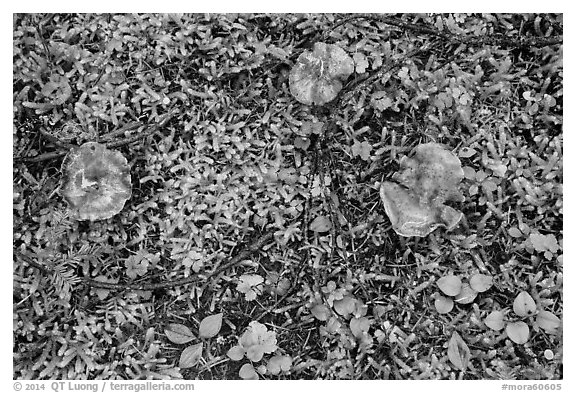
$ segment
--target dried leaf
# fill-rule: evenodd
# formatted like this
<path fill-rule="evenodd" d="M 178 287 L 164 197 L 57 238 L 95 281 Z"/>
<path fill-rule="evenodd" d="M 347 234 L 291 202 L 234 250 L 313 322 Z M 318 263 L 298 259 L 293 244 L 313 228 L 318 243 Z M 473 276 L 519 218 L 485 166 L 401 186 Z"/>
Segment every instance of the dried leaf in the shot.
<path fill-rule="evenodd" d="M 223 314 L 219 312 L 219 314 L 212 315 L 205 318 L 200 322 L 199 331 L 200 337 L 205 338 L 210 338 L 216 336 L 219 332 L 221 328 L 222 324 L 222 320 Z"/>
<path fill-rule="evenodd" d="M 513 309 L 516 314 L 521 317 L 532 315 L 536 312 L 536 305 L 534 300 L 527 291 L 521 291 L 517 296 L 514 301 L 513 305 Z"/>
<path fill-rule="evenodd" d="M 478 292 L 484 292 L 491 288 L 493 281 L 493 280 L 492 276 L 481 274 L 475 274 L 471 277 L 470 277 L 469 281 L 471 288 Z"/>
<path fill-rule="evenodd" d="M 517 322 L 509 322 L 506 327 L 506 332 L 509 338 L 514 342 L 518 344 L 523 344 L 527 342 L 529 338 L 530 334 L 528 325 L 525 322 L 519 321 Z"/>
<path fill-rule="evenodd" d="M 187 326 L 180 324 L 173 323 L 168 325 L 164 332 L 169 340 L 174 343 L 179 344 L 184 344 L 190 342 L 196 338 L 189 328 Z"/>
<path fill-rule="evenodd" d="M 502 311 L 493 311 L 485 318 L 484 322 L 490 329 L 498 331 L 503 329 L 505 325 L 504 320 L 504 315 Z"/>
<path fill-rule="evenodd" d="M 467 345 L 458 333 L 454 332 L 448 344 L 448 357 L 452 364 L 460 370 L 465 371 L 468 365 L 470 357 L 470 351 Z"/>
<path fill-rule="evenodd" d="M 447 275 L 440 278 L 437 282 L 438 286 L 443 293 L 449 296 L 454 296 L 458 295 L 461 291 L 462 285 L 461 279 L 457 276 L 453 275 Z"/>
<path fill-rule="evenodd" d="M 179 368 L 189 368 L 195 366 L 201 358 L 202 354 L 203 347 L 203 343 L 199 343 L 188 347 L 184 349 L 180 357 L 179 364 Z"/>

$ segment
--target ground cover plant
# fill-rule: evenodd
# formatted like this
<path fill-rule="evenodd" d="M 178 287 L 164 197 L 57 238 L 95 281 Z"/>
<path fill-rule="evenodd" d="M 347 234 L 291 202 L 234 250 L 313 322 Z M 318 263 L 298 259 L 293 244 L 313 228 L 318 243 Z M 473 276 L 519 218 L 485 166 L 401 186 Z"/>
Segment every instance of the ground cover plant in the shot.
<path fill-rule="evenodd" d="M 19 379 L 562 379 L 563 246 L 562 209 L 562 15 L 536 14 L 271 15 L 267 14 L 15 14 L 13 32 L 13 278 L 13 375 Z M 429 143 L 451 159 L 457 178 L 434 187 L 438 169 L 425 168 L 410 184 L 431 183 L 411 194 L 431 205 L 435 220 L 442 220 L 442 211 L 456 212 L 458 219 L 417 232 L 398 232 L 381 199 L 383 183 L 400 193 L 396 174 L 405 172 L 421 147 Z M 105 218 L 87 212 L 80 220 L 63 190 L 65 177 L 99 195 L 102 177 L 85 169 L 71 177 L 63 163 L 84 144 L 124 157 L 131 171 L 120 201 Z"/>

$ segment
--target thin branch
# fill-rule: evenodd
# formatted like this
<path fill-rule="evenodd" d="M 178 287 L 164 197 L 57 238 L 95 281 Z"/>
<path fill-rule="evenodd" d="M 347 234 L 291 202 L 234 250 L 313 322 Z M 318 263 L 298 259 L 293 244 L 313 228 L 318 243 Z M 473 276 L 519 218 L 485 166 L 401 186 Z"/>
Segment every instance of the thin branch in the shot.
<path fill-rule="evenodd" d="M 330 29 L 331 31 L 349 22 L 359 19 L 365 19 L 378 21 L 393 26 L 418 33 L 430 35 L 438 37 L 450 43 L 455 44 L 484 45 L 497 45 L 507 47 L 544 47 L 563 43 L 563 36 L 546 37 L 506 36 L 502 35 L 468 36 L 459 36 L 455 34 L 442 32 L 436 29 L 422 25 L 408 22 L 382 14 L 361 14 L 359 13 L 345 18 L 337 23 Z"/>
<path fill-rule="evenodd" d="M 135 142 L 153 134 L 166 125 L 169 120 L 173 118 L 177 111 L 173 110 L 165 115 L 162 121 L 149 127 L 147 130 L 137 133 L 133 136 L 117 141 L 104 143 L 107 148 L 115 148 Z M 42 154 L 32 157 L 17 157 L 13 160 L 19 162 L 36 163 L 58 158 L 67 154 L 68 150 L 65 149 Z M 129 129 L 133 129 L 135 125 L 131 124 Z M 127 130 L 124 128 L 123 132 Z"/>

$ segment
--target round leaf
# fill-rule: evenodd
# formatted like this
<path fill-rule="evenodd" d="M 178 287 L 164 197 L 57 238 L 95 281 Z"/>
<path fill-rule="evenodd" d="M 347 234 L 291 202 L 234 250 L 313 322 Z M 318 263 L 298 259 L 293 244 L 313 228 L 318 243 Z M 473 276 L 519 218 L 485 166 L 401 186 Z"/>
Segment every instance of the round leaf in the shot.
<path fill-rule="evenodd" d="M 504 315 L 502 311 L 493 311 L 485 318 L 484 322 L 490 329 L 498 331 L 503 329 L 505 325 L 504 320 Z"/>
<path fill-rule="evenodd" d="M 471 288 L 478 292 L 484 292 L 486 291 L 492 286 L 493 280 L 492 276 L 481 274 L 474 274 L 469 280 Z"/>
<path fill-rule="evenodd" d="M 454 305 L 454 303 L 452 299 L 439 295 L 436 299 L 434 303 L 434 305 L 436 309 L 440 314 L 444 314 L 448 313 L 453 309 Z"/>
<path fill-rule="evenodd" d="M 536 312 L 536 305 L 534 300 L 527 291 L 521 291 L 517 296 L 514 301 L 513 305 L 513 309 L 516 314 L 521 317 L 532 315 Z"/>
<path fill-rule="evenodd" d="M 222 320 L 223 314 L 219 312 L 219 314 L 212 315 L 205 318 L 200 322 L 199 331 L 200 337 L 205 338 L 210 338 L 216 336 L 219 332 L 221 328 L 222 324 Z"/>
<path fill-rule="evenodd" d="M 333 304 L 335 311 L 342 316 L 345 317 L 354 312 L 356 304 L 356 303 L 355 299 L 349 296 L 344 296 L 342 299 L 334 301 Z"/>
<path fill-rule="evenodd" d="M 233 347 L 227 352 L 227 356 L 232 360 L 237 361 L 241 360 L 244 356 L 245 352 L 245 350 L 242 346 L 238 345 Z"/>
<path fill-rule="evenodd" d="M 242 366 L 239 371 L 239 375 L 242 379 L 247 380 L 256 380 L 260 379 L 254 368 L 252 365 L 247 363 Z"/>
<path fill-rule="evenodd" d="M 274 375 L 278 375 L 282 371 L 286 372 L 289 371 L 292 365 L 292 358 L 289 356 L 275 355 L 269 359 L 267 365 L 267 369 L 270 374 Z"/>
<path fill-rule="evenodd" d="M 328 319 L 331 314 L 330 310 L 325 305 L 319 304 L 318 304 L 311 309 L 311 313 L 312 313 L 314 317 L 321 321 L 324 321 L 329 320 Z"/>
<path fill-rule="evenodd" d="M 438 286 L 443 293 L 449 296 L 456 296 L 461 290 L 462 284 L 461 280 L 458 276 L 452 275 L 448 275 L 440 278 L 437 282 Z"/>
<path fill-rule="evenodd" d="M 195 339 L 195 336 L 187 326 L 180 324 L 173 323 L 168 325 L 164 332 L 169 340 L 174 343 L 179 344 L 184 344 L 189 342 Z"/>
<path fill-rule="evenodd" d="M 478 292 L 471 288 L 471 287 L 468 283 L 464 283 L 462 286 L 461 292 L 456 295 L 454 300 L 458 303 L 461 304 L 468 304 L 473 302 L 476 297 Z"/>
<path fill-rule="evenodd" d="M 331 221 L 325 216 L 317 216 L 310 224 L 310 230 L 311 230 L 315 232 L 328 232 L 332 227 Z"/>
<path fill-rule="evenodd" d="M 203 346 L 202 342 L 188 347 L 183 351 L 180 357 L 179 364 L 179 368 L 188 368 L 192 367 L 196 365 L 200 359 L 202 355 Z"/>
<path fill-rule="evenodd" d="M 551 334 L 555 334 L 560 326 L 561 322 L 559 318 L 551 312 L 547 311 L 540 311 L 536 318 L 536 324 L 546 332 Z"/>
<path fill-rule="evenodd" d="M 506 332 L 509 338 L 515 343 L 520 344 L 524 344 L 528 341 L 530 334 L 529 328 L 527 324 L 521 321 L 516 322 L 509 322 L 506 327 Z"/>
<path fill-rule="evenodd" d="M 364 317 L 359 317 L 361 318 L 352 318 L 350 321 L 350 329 L 354 336 L 357 337 L 362 337 L 363 332 L 368 332 L 371 322 L 368 318 Z"/>

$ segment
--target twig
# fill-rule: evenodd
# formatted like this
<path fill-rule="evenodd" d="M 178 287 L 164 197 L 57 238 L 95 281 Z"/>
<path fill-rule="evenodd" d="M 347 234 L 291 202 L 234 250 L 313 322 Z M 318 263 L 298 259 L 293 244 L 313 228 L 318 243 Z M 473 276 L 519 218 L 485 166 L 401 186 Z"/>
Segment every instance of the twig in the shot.
<path fill-rule="evenodd" d="M 411 30 L 418 33 L 426 34 L 438 37 L 452 44 L 488 45 L 497 45 L 507 47 L 541 47 L 555 45 L 563 43 L 563 36 L 547 37 L 510 37 L 501 35 L 483 36 L 460 36 L 449 33 L 445 33 L 433 28 L 421 25 L 403 21 L 402 20 L 381 14 L 355 14 L 336 23 L 331 29 L 331 31 L 353 20 L 360 19 L 365 19 L 379 21 L 406 30 Z"/>
<path fill-rule="evenodd" d="M 118 136 L 122 135 L 128 131 L 134 130 L 140 126 L 141 125 L 137 122 L 131 122 L 127 124 L 116 130 L 110 132 L 101 136 L 98 140 L 99 143 L 102 143 L 108 140 L 110 140 Z"/>
<path fill-rule="evenodd" d="M 87 277 L 81 277 L 81 283 L 96 288 L 115 290 L 154 290 L 188 285 L 196 282 L 200 280 L 201 276 L 193 276 L 189 277 L 156 283 L 111 283 L 98 281 Z M 260 237 L 233 257 L 228 262 L 206 276 L 205 277 L 206 280 L 236 265 L 247 258 L 252 254 L 261 249 L 267 242 L 273 238 L 275 230 L 271 230 Z M 18 251 L 14 252 L 21 260 L 42 271 L 43 273 L 52 274 L 52 270 L 38 263 L 28 256 Z"/>
<path fill-rule="evenodd" d="M 167 124 L 169 120 L 173 118 L 177 111 L 173 110 L 165 115 L 161 122 L 149 127 L 147 130 L 140 132 L 135 135 L 116 142 L 110 142 L 104 143 L 107 148 L 115 148 L 132 143 L 151 135 Z M 67 149 L 42 154 L 32 157 L 17 157 L 13 160 L 19 162 L 36 163 L 58 158 L 67 154 L 68 150 Z M 129 129 L 133 129 L 135 125 L 131 124 Z M 125 126 L 123 132 L 127 130 Z M 73 147 L 75 146 L 71 145 L 69 146 Z"/>
<path fill-rule="evenodd" d="M 67 150 L 74 146 L 73 145 L 69 143 L 62 141 L 58 138 L 50 134 L 44 127 L 40 127 L 39 131 L 40 135 L 59 148 Z"/>

